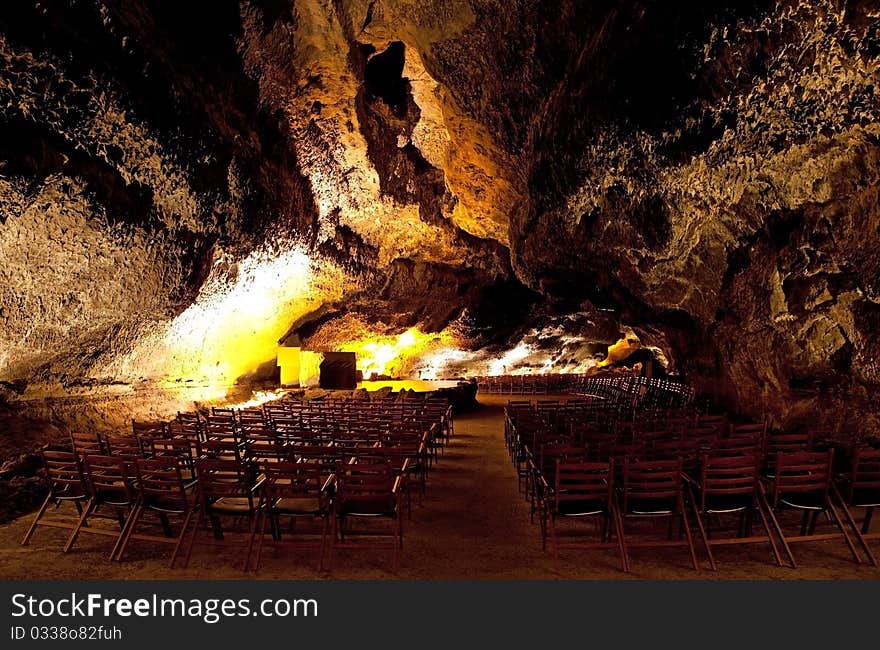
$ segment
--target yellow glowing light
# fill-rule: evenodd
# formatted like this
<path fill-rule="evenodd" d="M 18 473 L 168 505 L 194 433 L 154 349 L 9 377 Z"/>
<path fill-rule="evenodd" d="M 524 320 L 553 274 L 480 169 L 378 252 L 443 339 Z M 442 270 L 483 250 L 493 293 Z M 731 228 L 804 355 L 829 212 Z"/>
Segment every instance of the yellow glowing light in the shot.
<path fill-rule="evenodd" d="M 259 406 L 267 402 L 273 401 L 281 398 L 287 391 L 283 390 L 277 390 L 275 391 L 255 391 L 249 400 L 235 404 L 226 405 L 227 408 L 242 409 Z"/>
<path fill-rule="evenodd" d="M 641 344 L 638 338 L 633 334 L 629 334 L 625 337 L 620 339 L 615 343 L 609 346 L 607 355 L 605 359 L 598 363 L 598 367 L 606 367 L 614 363 L 618 363 L 623 361 L 633 353 L 641 348 Z"/>
<path fill-rule="evenodd" d="M 520 374 L 513 370 L 517 363 L 529 356 L 532 351 L 531 346 L 524 342 L 522 342 L 514 348 L 508 351 L 501 357 L 490 362 L 488 375 L 495 376 L 507 374 Z"/>
<path fill-rule="evenodd" d="M 169 323 L 143 339 L 137 348 L 118 360 L 109 374 L 117 376 L 158 377 L 162 386 L 196 396 L 203 401 L 216 402 L 225 399 L 228 387 L 267 364 L 273 366 L 279 340 L 295 320 L 324 303 L 341 298 L 347 283 L 344 273 L 333 265 L 317 262 L 295 243 L 276 244 L 264 247 L 236 262 L 220 255 L 193 304 Z"/>
<path fill-rule="evenodd" d="M 395 377 L 403 377 L 409 372 L 414 362 L 431 348 L 448 344 L 449 334 L 444 332 L 427 334 L 414 327 L 398 335 L 374 335 L 341 345 L 341 351 L 355 352 L 357 356 L 357 366 L 366 379 L 373 375 L 387 375 Z"/>

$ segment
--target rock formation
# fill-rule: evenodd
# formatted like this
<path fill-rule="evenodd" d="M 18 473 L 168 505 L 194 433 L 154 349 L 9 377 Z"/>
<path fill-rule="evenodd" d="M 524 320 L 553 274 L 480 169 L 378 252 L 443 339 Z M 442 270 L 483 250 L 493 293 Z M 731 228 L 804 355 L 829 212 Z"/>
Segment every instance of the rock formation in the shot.
<path fill-rule="evenodd" d="M 95 388 L 199 385 L 261 376 L 282 336 L 329 339 L 351 321 L 382 335 L 454 329 L 460 349 L 513 347 L 529 330 L 551 321 L 570 324 L 572 336 L 609 345 L 629 326 L 644 343 L 661 349 L 672 367 L 716 401 L 751 417 L 769 416 L 781 427 L 814 424 L 853 436 L 879 432 L 880 287 L 880 6 L 872 0 L 665 2 L 650 0 L 269 0 L 265 1 L 45 0 L 0 5 L 0 381 L 7 399 Z"/>

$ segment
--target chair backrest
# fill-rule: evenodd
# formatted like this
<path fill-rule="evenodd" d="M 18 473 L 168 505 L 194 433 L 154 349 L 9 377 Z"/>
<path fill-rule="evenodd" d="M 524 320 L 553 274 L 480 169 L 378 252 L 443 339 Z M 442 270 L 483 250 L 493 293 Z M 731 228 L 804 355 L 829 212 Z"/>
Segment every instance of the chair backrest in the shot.
<path fill-rule="evenodd" d="M 84 480 L 78 455 L 73 452 L 48 449 L 43 449 L 41 453 L 44 469 L 54 492 L 66 489 L 83 495 L 86 491 L 86 484 Z"/>
<path fill-rule="evenodd" d="M 410 450 L 402 447 L 380 447 L 373 446 L 360 449 L 356 451 L 355 456 L 360 463 L 369 463 L 390 464 L 394 473 L 399 475 L 404 469 L 404 464 L 408 461 L 413 462 L 413 455 Z"/>
<path fill-rule="evenodd" d="M 611 503 L 614 480 L 613 460 L 606 463 L 586 462 L 569 462 L 558 458 L 555 465 L 554 498 L 558 513 L 560 503 L 568 501 L 598 501 L 608 507 Z"/>
<path fill-rule="evenodd" d="M 723 430 L 712 426 L 704 426 L 700 425 L 684 430 L 682 435 L 685 439 L 695 441 L 698 445 L 706 447 L 711 446 L 721 437 Z"/>
<path fill-rule="evenodd" d="M 165 432 L 165 423 L 160 421 L 139 421 L 132 419 L 132 432 L 135 437 L 143 435 L 156 436 L 162 436 Z"/>
<path fill-rule="evenodd" d="M 102 439 L 100 435 L 96 433 L 72 432 L 70 435 L 71 446 L 74 453 L 79 455 L 83 455 L 87 453 L 104 454 L 106 450 Z"/>
<path fill-rule="evenodd" d="M 261 468 L 265 479 L 264 488 L 269 499 L 293 498 L 320 498 L 323 492 L 323 488 L 330 475 L 322 465 L 314 463 L 284 462 L 264 463 Z"/>
<path fill-rule="evenodd" d="M 758 424 L 735 424 L 731 423 L 729 427 L 728 437 L 734 438 L 736 437 L 745 436 L 752 437 L 757 435 L 763 440 L 767 432 L 767 422 L 763 422 Z"/>
<path fill-rule="evenodd" d="M 233 460 L 214 460 L 199 458 L 195 460 L 199 490 L 203 507 L 207 507 L 214 501 L 221 498 L 246 498 L 251 510 L 254 508 L 254 499 L 251 468 L 245 463 Z"/>
<path fill-rule="evenodd" d="M 356 462 L 337 465 L 336 473 L 337 487 L 337 498 L 342 500 L 356 498 L 388 496 L 393 489 L 395 477 L 391 463 L 387 462 Z"/>
<path fill-rule="evenodd" d="M 99 501 L 105 500 L 124 501 L 131 504 L 135 497 L 135 490 L 132 481 L 133 476 L 132 465 L 124 457 L 118 456 L 90 454 L 86 453 L 82 459 L 82 466 L 83 474 L 91 495 Z"/>
<path fill-rule="evenodd" d="M 108 455 L 120 457 L 130 462 L 136 459 L 144 457 L 145 447 L 149 449 L 149 439 L 141 437 L 136 438 L 117 436 L 107 436 L 105 440 L 106 451 Z"/>
<path fill-rule="evenodd" d="M 199 424 L 201 421 L 201 417 L 199 413 L 194 411 L 192 412 L 182 412 L 178 411 L 176 421 L 180 423 L 193 424 Z"/>
<path fill-rule="evenodd" d="M 194 442 L 203 438 L 202 424 L 198 421 L 179 422 L 175 421 L 169 423 L 166 427 L 166 431 L 164 435 L 157 435 L 151 437 L 160 438 L 182 438 Z"/>
<path fill-rule="evenodd" d="M 283 440 L 271 429 L 257 428 L 249 428 L 242 431 L 245 457 L 252 462 L 271 461 L 285 461 L 290 459 L 289 451 Z"/>
<path fill-rule="evenodd" d="M 170 456 L 157 456 L 147 459 L 138 459 L 135 463 L 138 490 L 143 504 L 147 507 L 161 507 L 166 509 L 185 511 L 190 504 L 190 500 L 182 474 L 178 458 Z"/>
<path fill-rule="evenodd" d="M 849 505 L 856 505 L 863 502 L 873 504 L 880 502 L 880 449 L 859 447 L 854 450 L 848 501 Z"/>
<path fill-rule="evenodd" d="M 542 473 L 549 484 L 553 485 L 555 481 L 555 471 L 558 462 L 568 463 L 585 462 L 587 459 L 587 447 L 579 445 L 565 444 L 549 444 L 541 447 L 539 454 L 538 469 Z"/>
<path fill-rule="evenodd" d="M 725 435 L 728 430 L 728 415 L 726 414 L 715 414 L 697 415 L 695 419 L 695 425 L 697 428 L 708 427 L 715 429 L 719 435 Z"/>
<path fill-rule="evenodd" d="M 812 434 L 809 432 L 797 432 L 793 433 L 780 433 L 768 434 L 764 439 L 764 454 L 765 470 L 770 474 L 774 474 L 778 455 L 785 453 L 793 453 L 809 451 L 812 444 Z"/>
<path fill-rule="evenodd" d="M 645 461 L 634 461 L 628 458 L 624 461 L 623 482 L 623 506 L 624 512 L 629 512 L 631 503 L 635 501 L 670 500 L 679 497 L 682 489 L 682 472 L 683 464 L 681 459 Z"/>
<path fill-rule="evenodd" d="M 703 456 L 701 464 L 700 492 L 701 496 L 701 509 L 705 511 L 707 498 L 735 495 L 749 495 L 756 496 L 760 477 L 760 456 L 754 450 L 751 455 L 721 455 L 707 454 Z"/>
<path fill-rule="evenodd" d="M 196 442 L 196 449 L 197 457 L 201 459 L 224 460 L 232 460 L 239 463 L 243 460 L 242 447 L 235 439 L 225 439 L 209 439 Z"/>
<path fill-rule="evenodd" d="M 763 452 L 763 437 L 759 434 L 750 435 L 745 435 L 716 439 L 710 446 L 710 454 L 713 456 L 735 456 L 739 455 L 752 456 L 760 456 Z"/>
<path fill-rule="evenodd" d="M 774 505 L 787 494 L 811 494 L 828 496 L 832 477 L 833 448 L 826 451 L 814 452 L 781 452 L 777 454 L 776 459 L 774 486 Z"/>
<path fill-rule="evenodd" d="M 181 438 L 149 438 L 149 455 L 152 457 L 159 457 L 176 459 L 181 470 L 187 473 L 191 476 L 194 474 L 194 465 L 193 444 L 190 440 Z"/>
<path fill-rule="evenodd" d="M 231 421 L 225 422 L 212 422 L 211 419 L 215 416 L 208 416 L 208 422 L 201 427 L 202 438 L 206 440 L 225 440 L 229 439 L 238 440 L 238 431 L 235 423 Z"/>
<path fill-rule="evenodd" d="M 697 460 L 701 448 L 700 441 L 687 438 L 677 438 L 669 440 L 658 440 L 647 446 L 645 450 L 645 455 L 647 459 L 654 460 L 668 460 L 681 459 L 685 461 Z"/>

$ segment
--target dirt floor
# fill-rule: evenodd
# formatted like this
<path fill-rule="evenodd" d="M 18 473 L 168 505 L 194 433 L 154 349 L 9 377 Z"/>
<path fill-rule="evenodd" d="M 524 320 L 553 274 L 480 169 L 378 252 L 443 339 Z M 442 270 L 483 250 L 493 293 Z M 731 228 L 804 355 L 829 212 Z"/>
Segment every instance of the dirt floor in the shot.
<path fill-rule="evenodd" d="M 457 417 L 455 437 L 430 476 L 426 503 L 413 506 L 412 520 L 407 522 L 399 579 L 879 579 L 880 569 L 854 564 L 842 539 L 796 545 L 794 549 L 800 568 L 776 567 L 767 544 L 717 548 L 718 571 L 709 571 L 702 548 L 697 548 L 705 570 L 693 571 L 686 548 L 632 549 L 632 573 L 621 573 L 618 556 L 614 549 L 563 550 L 556 568 L 551 554 L 542 552 L 539 526 L 529 523 L 529 506 L 517 489 L 516 476 L 503 443 L 503 407 L 507 396 L 480 396 L 480 410 Z M 60 550 L 67 531 L 41 527 L 28 547 L 18 545 L 32 517 L 28 515 L 0 527 L 0 577 L 8 579 L 316 579 L 393 579 L 389 552 L 370 550 L 335 550 L 332 570 L 318 573 L 316 551 L 296 549 L 265 549 L 259 573 L 244 574 L 241 569 L 242 553 L 236 549 L 196 546 L 189 568 L 168 569 L 169 546 L 134 540 L 122 563 L 107 561 L 113 538 L 83 534 L 72 551 L 65 555 Z M 880 555 L 880 543 L 874 541 L 875 554 Z"/>

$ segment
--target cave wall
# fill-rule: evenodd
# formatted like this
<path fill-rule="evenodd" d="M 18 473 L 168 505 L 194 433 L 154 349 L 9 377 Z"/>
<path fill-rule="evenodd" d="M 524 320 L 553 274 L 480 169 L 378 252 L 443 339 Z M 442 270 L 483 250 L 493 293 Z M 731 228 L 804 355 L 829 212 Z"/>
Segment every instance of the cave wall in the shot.
<path fill-rule="evenodd" d="M 0 376 L 9 389 L 55 381 L 65 388 L 86 383 L 156 379 L 155 347 L 143 343 L 236 273 L 239 261 L 279 238 L 332 270 L 301 304 L 283 313 L 293 335 L 333 334 L 335 319 L 373 324 L 384 333 L 415 326 L 438 332 L 452 322 L 469 330 L 471 345 L 488 344 L 492 330 L 516 340 L 542 320 L 594 312 L 607 322 L 630 326 L 700 389 L 728 407 L 790 427 L 810 423 L 851 433 L 878 432 L 878 189 L 880 7 L 870 0 L 728 0 L 712 3 L 648 0 L 422 0 L 122 1 L 54 0 L 0 7 Z M 480 303 L 507 299 L 516 308 L 490 311 Z M 568 319 L 578 336 L 594 318 Z"/>

